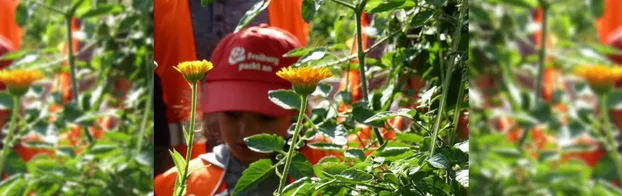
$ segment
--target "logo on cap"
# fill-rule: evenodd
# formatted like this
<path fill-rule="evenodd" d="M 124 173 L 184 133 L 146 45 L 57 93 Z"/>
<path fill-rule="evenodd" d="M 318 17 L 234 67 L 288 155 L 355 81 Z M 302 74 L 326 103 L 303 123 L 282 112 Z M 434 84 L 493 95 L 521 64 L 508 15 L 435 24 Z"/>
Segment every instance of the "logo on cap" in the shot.
<path fill-rule="evenodd" d="M 241 47 L 234 47 L 232 49 L 228 60 L 229 64 L 233 65 L 245 60 L 245 49 Z"/>

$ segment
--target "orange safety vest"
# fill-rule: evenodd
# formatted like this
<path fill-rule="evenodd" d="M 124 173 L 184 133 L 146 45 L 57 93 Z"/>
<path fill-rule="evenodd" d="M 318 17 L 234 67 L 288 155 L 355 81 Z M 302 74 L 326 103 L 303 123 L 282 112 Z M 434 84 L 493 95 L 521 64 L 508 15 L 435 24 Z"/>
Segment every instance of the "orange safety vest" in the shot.
<path fill-rule="evenodd" d="M 22 30 L 15 22 L 15 13 L 16 9 L 19 4 L 19 0 L 0 0 L 0 18 L 3 18 L 0 21 L 0 34 L 10 41 L 11 41 L 12 47 L 16 50 L 20 49 L 21 43 Z"/>
<path fill-rule="evenodd" d="M 196 158 L 191 160 L 188 167 L 188 171 L 194 171 L 187 180 L 186 196 L 193 194 L 197 196 L 210 195 L 221 193 L 227 189 L 226 183 L 223 183 L 225 172 L 223 169 L 216 166 L 206 166 L 211 164 L 200 158 Z M 157 196 L 165 196 L 172 195 L 173 193 L 178 173 L 176 168 L 174 167 L 156 177 L 154 181 L 154 194 Z M 301 153 L 308 159 L 311 164 L 316 164 L 322 158 L 333 153 L 331 153 L 326 151 L 316 150 L 306 147 L 299 150 L 300 154 Z M 290 178 L 290 183 L 292 183 L 294 179 Z M 202 167 L 206 167 L 203 169 L 198 169 Z"/>
<path fill-rule="evenodd" d="M 197 60 L 191 15 L 188 1 L 182 0 L 154 0 L 154 56 L 158 66 L 155 71 L 162 79 L 163 99 L 167 106 L 167 118 L 170 123 L 176 123 L 188 120 L 190 111 L 191 93 L 189 85 L 183 78 L 174 68 L 179 62 Z M 297 37 L 302 44 L 306 44 L 309 27 L 302 19 L 301 14 L 301 6 L 302 0 L 272 0 L 268 8 L 269 21 L 270 25 L 281 28 L 288 31 Z M 199 107 L 197 111 L 201 111 Z"/>

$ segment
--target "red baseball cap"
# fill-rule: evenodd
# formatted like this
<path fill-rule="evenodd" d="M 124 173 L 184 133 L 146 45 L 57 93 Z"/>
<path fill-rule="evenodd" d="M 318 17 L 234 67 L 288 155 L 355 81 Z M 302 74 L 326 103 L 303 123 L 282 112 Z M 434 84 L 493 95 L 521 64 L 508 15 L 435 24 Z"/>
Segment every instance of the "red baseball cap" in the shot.
<path fill-rule="evenodd" d="M 297 62 L 298 58 L 283 57 L 284 54 L 296 48 L 300 48 L 301 44 L 295 36 L 284 30 L 264 24 L 258 26 L 246 28 L 235 33 L 228 34 L 218 45 L 214 51 L 211 58 L 214 68 L 206 74 L 206 81 L 201 102 L 204 113 L 211 113 L 227 111 L 241 111 L 254 112 L 271 116 L 283 116 L 291 112 L 271 102 L 268 97 L 268 90 L 291 89 L 291 83 L 277 76 L 276 72 Z"/>

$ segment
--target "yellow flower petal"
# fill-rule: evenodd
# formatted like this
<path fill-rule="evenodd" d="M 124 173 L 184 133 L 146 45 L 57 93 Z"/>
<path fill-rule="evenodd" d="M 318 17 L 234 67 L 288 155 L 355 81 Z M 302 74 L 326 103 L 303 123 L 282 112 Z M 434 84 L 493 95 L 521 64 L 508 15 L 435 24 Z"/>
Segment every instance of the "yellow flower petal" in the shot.
<path fill-rule="evenodd" d="M 294 89 L 298 94 L 304 95 L 308 95 L 312 93 L 315 89 L 319 81 L 332 76 L 332 74 L 328 68 L 323 68 L 311 67 L 305 66 L 307 67 L 301 67 L 295 68 L 289 67 L 285 67 L 280 70 L 275 74 L 280 77 L 291 82 Z"/>
<path fill-rule="evenodd" d="M 591 66 L 583 65 L 575 68 L 574 74 L 586 80 L 593 90 L 594 90 L 598 93 L 606 91 L 612 87 L 617 80 L 622 80 L 622 67 L 616 66 L 611 66 L 597 65 Z"/>
<path fill-rule="evenodd" d="M 43 74 L 38 70 L 32 70 L 16 69 L 14 70 L 0 70 L 0 82 L 4 83 L 12 94 L 19 96 L 23 95 L 29 88 L 34 82 L 43 78 Z"/>
<path fill-rule="evenodd" d="M 183 62 L 178 64 L 178 66 L 174 68 L 182 74 L 186 80 L 187 81 L 191 83 L 196 83 L 196 82 L 201 80 L 205 74 L 207 72 L 213 68 L 213 64 L 211 62 L 204 60 L 200 61 L 189 61 Z"/>

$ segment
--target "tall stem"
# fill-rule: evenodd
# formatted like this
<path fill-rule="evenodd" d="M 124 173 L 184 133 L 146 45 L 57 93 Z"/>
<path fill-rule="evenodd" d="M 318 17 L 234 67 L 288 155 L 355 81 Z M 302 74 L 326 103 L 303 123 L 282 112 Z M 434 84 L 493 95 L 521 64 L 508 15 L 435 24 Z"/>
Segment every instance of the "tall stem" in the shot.
<path fill-rule="evenodd" d="M 190 130 L 187 130 L 189 136 L 186 140 L 187 149 L 186 154 L 186 162 L 184 170 L 179 174 L 183 176 L 181 183 L 182 186 L 184 190 L 185 188 L 184 184 L 186 183 L 188 172 L 188 168 L 192 152 L 192 145 L 194 136 L 195 128 L 195 119 L 197 96 L 197 82 L 195 82 L 191 84 L 192 96 L 191 115 L 190 124 Z M 179 192 L 179 196 L 182 196 L 184 191 L 183 190 Z"/>
<path fill-rule="evenodd" d="M 459 119 L 461 113 L 461 109 L 460 109 L 464 99 L 464 90 L 465 92 L 464 86 L 468 80 L 467 72 L 463 70 L 461 77 L 461 82 L 459 88 L 458 96 L 456 105 L 454 109 L 454 114 L 453 119 L 454 125 L 452 130 L 448 136 L 448 144 L 453 147 L 453 142 L 455 138 L 455 134 L 457 131 Z"/>
<path fill-rule="evenodd" d="M 75 58 L 73 50 L 72 28 L 72 16 L 66 16 L 67 37 L 68 47 L 67 46 L 68 52 L 68 57 L 70 69 L 70 74 L 71 80 L 70 78 L 72 90 L 72 101 L 79 107 L 81 107 L 78 100 L 79 96 L 78 91 L 78 86 L 76 78 L 76 73 Z"/>
<path fill-rule="evenodd" d="M 15 131 L 17 117 L 19 113 L 19 107 L 20 105 L 18 96 L 13 96 L 13 108 L 8 131 L 8 134 L 4 141 L 2 149 L 0 152 L 0 178 L 2 175 L 2 173 L 5 161 L 8 151 L 9 146 L 12 140 L 13 135 L 15 134 L 16 130 Z"/>
<path fill-rule="evenodd" d="M 357 51 L 359 67 L 361 88 L 363 99 L 367 104 L 371 104 L 369 101 L 368 92 L 367 81 L 365 73 L 365 56 L 366 54 L 363 47 L 362 35 L 362 23 L 361 18 L 363 13 L 363 9 L 368 1 L 366 0 L 362 0 L 355 11 L 356 30 L 357 30 L 356 34 L 357 42 Z M 372 128 L 373 131 L 377 138 L 380 145 L 384 144 L 384 140 L 381 134 L 377 128 Z"/>
<path fill-rule="evenodd" d="M 287 153 L 287 156 L 284 169 L 280 180 L 279 187 L 277 191 L 278 194 L 281 194 L 284 187 L 286 183 L 288 175 L 288 171 L 289 169 L 294 155 L 296 143 L 299 136 L 304 115 L 305 115 L 304 111 L 306 110 L 307 100 L 307 96 L 305 96 L 307 95 L 301 96 L 301 105 L 294 133 L 290 147 Z"/>
<path fill-rule="evenodd" d="M 605 135 L 607 142 L 606 146 L 609 153 L 615 165 L 618 177 L 618 182 L 622 182 L 622 159 L 621 154 L 617 152 L 616 143 L 615 139 L 612 134 L 614 132 L 611 128 L 610 120 L 608 112 L 607 104 L 606 99 L 607 101 L 607 95 L 602 95 L 600 99 L 600 111 L 603 118 L 603 123 Z"/>
<path fill-rule="evenodd" d="M 362 38 L 362 24 L 361 20 L 362 12 L 360 11 L 356 11 L 356 23 L 357 29 L 356 27 L 357 33 L 357 50 L 359 67 L 361 88 L 362 92 L 363 100 L 365 100 L 368 104 L 369 102 L 368 93 L 367 80 L 365 76 L 365 55 L 363 47 Z"/>
<path fill-rule="evenodd" d="M 431 140 L 430 152 L 430 156 L 433 156 L 435 151 L 437 137 L 440 130 L 440 125 L 443 113 L 445 109 L 446 105 L 447 96 L 448 96 L 449 85 L 451 81 L 451 75 L 454 68 L 455 61 L 457 61 L 458 55 L 455 55 L 454 59 L 448 60 L 448 66 L 446 70 L 445 77 L 442 86 L 442 96 L 440 102 L 439 108 L 436 117 L 433 129 L 433 136 Z M 456 52 L 458 48 L 460 42 L 462 29 L 463 25 L 463 21 L 465 14 L 466 7 L 468 6 L 468 0 L 463 0 L 462 4 L 460 8 L 460 12 L 458 24 L 455 30 L 454 35 L 455 39 L 452 44 L 452 51 Z"/>
<path fill-rule="evenodd" d="M 144 113 L 140 129 L 138 142 L 137 149 L 137 153 L 140 153 L 142 147 L 142 143 L 144 139 L 144 135 L 146 128 L 149 115 L 153 110 L 152 109 L 153 93 L 154 89 L 153 78 L 154 70 L 148 65 L 152 65 L 149 63 L 147 63 L 147 83 L 149 87 L 148 90 L 148 97 L 147 102 L 145 105 Z"/>
<path fill-rule="evenodd" d="M 537 105 L 538 102 L 539 104 L 541 89 L 542 91 L 542 85 L 544 68 L 546 51 L 547 24 L 548 6 L 543 2 L 541 2 L 542 18 L 541 34 L 540 43 L 539 59 L 538 69 L 535 87 L 535 93 L 534 98 L 535 104 L 532 105 L 532 108 Z"/>

